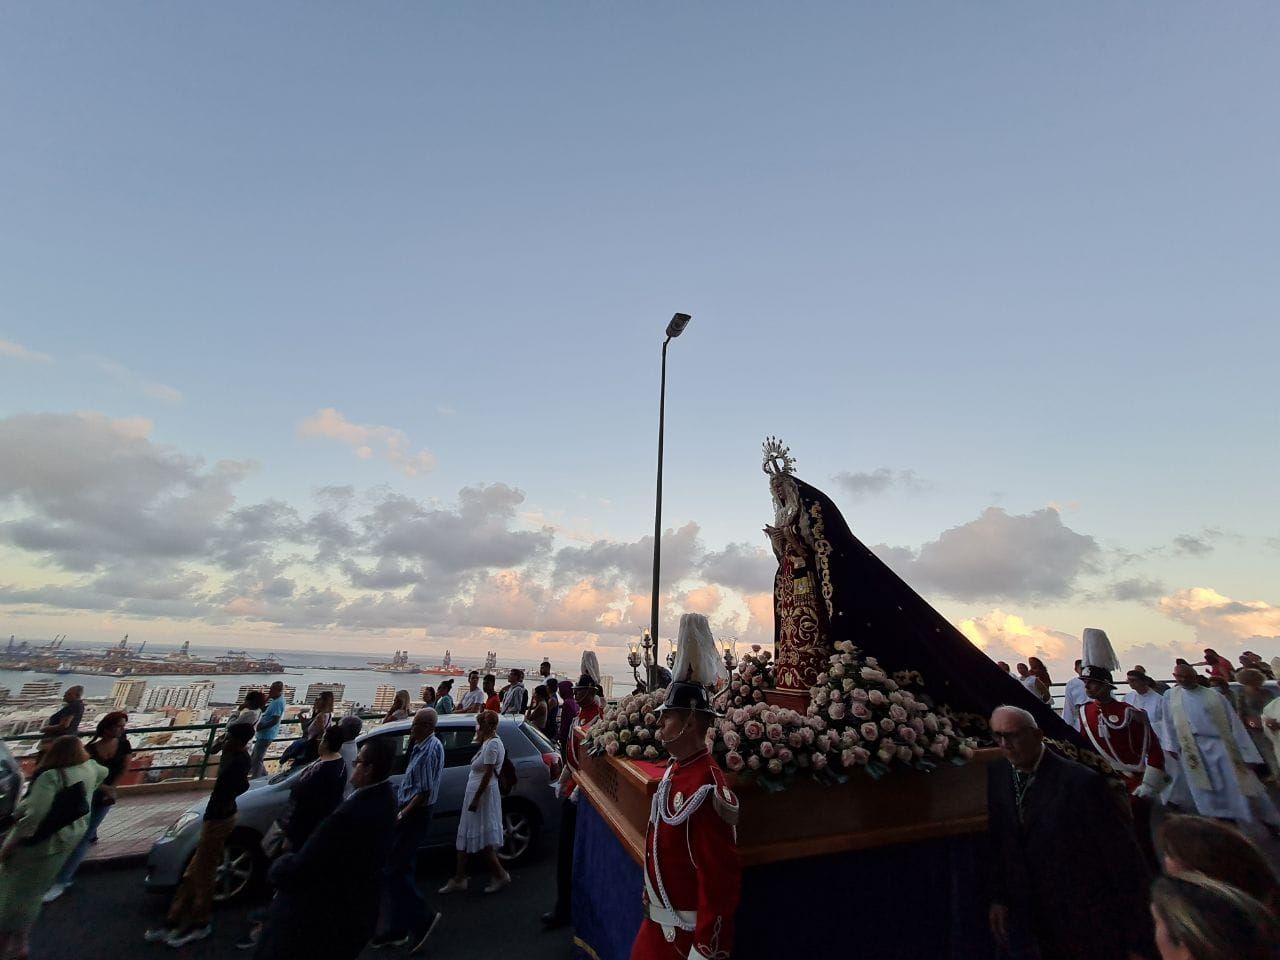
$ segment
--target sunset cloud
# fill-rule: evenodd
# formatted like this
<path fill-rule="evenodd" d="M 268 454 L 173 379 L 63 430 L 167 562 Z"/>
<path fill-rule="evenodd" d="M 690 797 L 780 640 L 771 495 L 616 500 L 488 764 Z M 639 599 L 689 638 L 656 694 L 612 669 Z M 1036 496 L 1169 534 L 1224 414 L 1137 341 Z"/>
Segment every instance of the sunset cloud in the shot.
<path fill-rule="evenodd" d="M 1217 643 L 1232 640 L 1247 640 L 1253 638 L 1280 638 L 1280 607 L 1261 600 L 1239 601 L 1226 596 L 1211 587 L 1192 587 L 1160 599 L 1158 607 L 1168 618 L 1193 626 L 1199 641 Z"/>
<path fill-rule="evenodd" d="M 30 363 L 51 363 L 53 359 L 50 355 L 35 351 L 13 342 L 0 339 L 0 357 L 4 357 Z"/>
<path fill-rule="evenodd" d="M 351 447 L 358 458 L 368 460 L 380 457 L 395 466 L 408 478 L 435 470 L 437 460 L 428 449 L 413 450 L 404 431 L 394 427 L 353 423 L 333 408 L 323 408 L 300 424 L 299 431 L 303 436 L 334 440 Z"/>
<path fill-rule="evenodd" d="M 994 660 L 1003 660 L 1011 664 L 1025 660 L 1029 656 L 1036 656 L 1048 662 L 1074 658 L 1065 655 L 1079 642 L 1072 635 L 1041 625 L 1031 624 L 1021 616 L 996 608 L 983 615 L 962 620 L 956 626 L 966 638 Z"/>

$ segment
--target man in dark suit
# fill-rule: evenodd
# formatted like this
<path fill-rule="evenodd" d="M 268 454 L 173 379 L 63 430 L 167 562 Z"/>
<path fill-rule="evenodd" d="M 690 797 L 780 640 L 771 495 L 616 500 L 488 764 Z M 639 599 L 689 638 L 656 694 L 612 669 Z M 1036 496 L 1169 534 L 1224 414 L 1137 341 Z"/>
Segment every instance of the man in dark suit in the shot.
<path fill-rule="evenodd" d="M 323 956 L 328 960 L 355 960 L 374 933 L 379 911 L 382 873 L 391 845 L 397 810 L 396 799 L 389 780 L 394 760 L 394 747 L 387 740 L 373 740 L 361 747 L 351 779 L 354 792 L 316 828 L 299 852 L 282 855 L 271 868 L 269 878 L 277 892 L 255 954 L 259 960 L 274 960 L 296 956 Z M 326 903 L 334 887 L 335 870 L 358 881 L 343 885 L 340 905 Z"/>
<path fill-rule="evenodd" d="M 991 717 L 992 736 L 1005 757 L 988 767 L 988 799 L 991 897 L 990 922 L 993 937 L 1007 950 L 1025 941 L 1035 945 L 1042 960 L 1117 960 L 1154 956 L 1146 900 L 1149 878 L 1121 799 L 1104 777 L 1047 749 L 1033 715 L 1018 707 L 999 706 Z"/>

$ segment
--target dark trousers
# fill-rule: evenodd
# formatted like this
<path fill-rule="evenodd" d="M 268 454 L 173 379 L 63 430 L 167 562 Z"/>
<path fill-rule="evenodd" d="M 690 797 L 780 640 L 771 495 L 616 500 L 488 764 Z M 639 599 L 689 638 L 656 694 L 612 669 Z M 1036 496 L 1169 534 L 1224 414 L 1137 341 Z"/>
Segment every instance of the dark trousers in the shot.
<path fill-rule="evenodd" d="M 563 800 L 559 831 L 557 857 L 557 899 L 553 912 L 556 916 L 568 920 L 571 916 L 573 863 L 576 829 L 577 805 L 569 800 Z"/>
<path fill-rule="evenodd" d="M 430 908 L 417 883 L 416 868 L 418 852 L 426 841 L 434 806 L 421 806 L 409 815 L 398 820 L 394 830 L 391 850 L 384 870 L 382 902 L 378 930 L 380 936 L 404 935 L 419 936 L 426 933 L 437 912 Z"/>

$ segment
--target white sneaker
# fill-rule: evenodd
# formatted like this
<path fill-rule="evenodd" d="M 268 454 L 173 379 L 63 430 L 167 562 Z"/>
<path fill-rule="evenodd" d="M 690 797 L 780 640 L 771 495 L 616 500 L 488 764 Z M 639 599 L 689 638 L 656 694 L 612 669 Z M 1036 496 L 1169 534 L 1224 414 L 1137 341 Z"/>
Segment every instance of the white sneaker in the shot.
<path fill-rule="evenodd" d="M 177 932 L 172 927 L 156 927 L 145 930 L 144 935 L 144 941 L 151 943 L 156 943 L 165 942 Z"/>
<path fill-rule="evenodd" d="M 438 890 L 438 894 L 448 894 L 467 890 L 467 880 L 460 881 L 455 878 L 450 878 L 447 883 Z"/>
<path fill-rule="evenodd" d="M 196 941 L 205 939 L 211 936 L 213 929 L 211 923 L 204 926 L 192 928 L 180 933 L 176 931 L 165 941 L 168 946 L 177 948 Z"/>
<path fill-rule="evenodd" d="M 47 904 L 53 902 L 63 895 L 71 884 L 55 882 L 42 897 L 42 902 Z"/>

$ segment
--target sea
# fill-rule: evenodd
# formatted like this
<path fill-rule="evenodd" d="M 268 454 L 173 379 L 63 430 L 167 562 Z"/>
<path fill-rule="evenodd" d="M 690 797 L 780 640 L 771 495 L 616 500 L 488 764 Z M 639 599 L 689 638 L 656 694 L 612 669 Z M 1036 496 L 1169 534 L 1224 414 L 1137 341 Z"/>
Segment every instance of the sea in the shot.
<path fill-rule="evenodd" d="M 445 675 L 426 672 L 415 674 L 379 672 L 368 667 L 369 661 L 390 661 L 392 654 L 312 651 L 275 651 L 276 658 L 286 666 L 277 674 L 165 675 L 138 677 L 147 681 L 147 689 L 168 686 L 184 686 L 191 682 L 213 680 L 216 685 L 210 702 L 222 704 L 235 704 L 240 686 L 261 684 L 277 679 L 296 688 L 295 701 L 301 703 L 311 683 L 345 683 L 344 700 L 367 705 L 372 703 L 378 686 L 386 685 L 408 690 L 416 700 L 423 685 L 437 686 Z M 0 687 L 8 688 L 11 700 L 17 697 L 23 684 L 39 680 L 61 681 L 63 691 L 74 685 L 83 685 L 87 699 L 108 696 L 117 677 L 108 675 L 7 670 L 0 670 Z M 500 677 L 511 667 L 524 667 L 528 676 L 536 675 L 539 659 L 505 658 L 499 650 L 498 669 Z M 193 644 L 189 650 L 194 659 L 211 660 L 228 652 L 226 648 L 198 647 Z M 484 658 L 453 657 L 452 664 L 466 671 L 483 668 Z M 558 677 L 571 679 L 578 663 L 558 663 L 552 659 L 553 673 Z M 440 661 L 440 654 L 410 654 L 410 659 L 426 668 Z M 177 651 L 177 645 L 153 645 L 149 642 L 143 657 Z M 67 650 L 103 652 L 103 644 L 67 644 Z M 467 687 L 465 677 L 455 677 L 455 690 Z M 251 654 L 263 655 L 269 651 L 247 650 Z"/>

